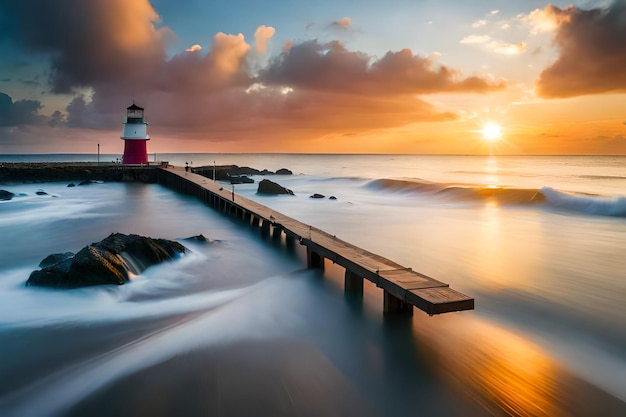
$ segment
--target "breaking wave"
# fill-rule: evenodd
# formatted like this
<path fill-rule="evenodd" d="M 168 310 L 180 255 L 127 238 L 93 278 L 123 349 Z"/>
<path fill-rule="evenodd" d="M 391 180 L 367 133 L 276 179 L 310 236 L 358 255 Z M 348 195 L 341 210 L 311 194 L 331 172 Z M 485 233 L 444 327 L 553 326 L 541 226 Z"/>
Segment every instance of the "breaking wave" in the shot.
<path fill-rule="evenodd" d="M 457 185 L 431 182 L 419 179 L 377 179 L 369 182 L 366 186 L 371 189 L 397 193 L 426 195 L 450 201 L 465 202 L 494 202 L 501 205 L 522 205 L 539 204 L 553 208 L 592 215 L 620 217 L 626 217 L 626 196 L 609 197 L 589 194 L 569 193 L 545 186 L 540 189 L 532 189 L 463 185 Z"/>
<path fill-rule="evenodd" d="M 563 209 L 595 215 L 621 217 L 626 217 L 626 197 L 622 196 L 612 197 L 607 197 L 594 195 L 576 194 L 570 194 L 548 187 L 542 187 L 541 192 L 545 197 L 547 201 L 551 206 Z"/>

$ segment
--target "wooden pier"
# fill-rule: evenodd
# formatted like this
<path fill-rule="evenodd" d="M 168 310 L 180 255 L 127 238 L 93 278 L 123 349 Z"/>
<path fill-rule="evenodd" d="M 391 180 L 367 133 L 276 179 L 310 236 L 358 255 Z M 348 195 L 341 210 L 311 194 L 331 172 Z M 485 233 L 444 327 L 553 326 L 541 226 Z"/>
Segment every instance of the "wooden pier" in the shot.
<path fill-rule="evenodd" d="M 307 255 L 307 266 L 311 268 L 324 268 L 324 258 L 345 268 L 345 290 L 363 294 L 363 278 L 368 280 L 384 290 L 384 312 L 413 314 L 413 305 L 431 315 L 455 311 L 470 310 L 474 309 L 474 299 L 452 289 L 447 284 L 434 279 L 337 238 L 319 229 L 303 223 L 252 200 L 235 193 L 230 187 L 226 187 L 203 176 L 185 171 L 182 167 L 160 167 L 158 177 L 159 183 L 175 190 L 196 196 L 208 205 L 233 216 L 240 218 L 261 229 L 263 233 L 279 239 L 284 233 L 287 245 L 293 245 L 297 241 L 306 247 Z"/>

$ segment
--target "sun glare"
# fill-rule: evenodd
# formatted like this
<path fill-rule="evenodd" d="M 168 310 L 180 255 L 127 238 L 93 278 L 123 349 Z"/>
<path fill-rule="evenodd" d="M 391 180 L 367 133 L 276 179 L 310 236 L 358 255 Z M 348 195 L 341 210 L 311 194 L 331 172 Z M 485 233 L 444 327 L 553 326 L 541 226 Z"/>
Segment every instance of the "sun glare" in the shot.
<path fill-rule="evenodd" d="M 501 138 L 502 132 L 500 125 L 493 123 L 488 123 L 482 127 L 481 133 L 484 139 L 490 142 L 495 142 Z"/>

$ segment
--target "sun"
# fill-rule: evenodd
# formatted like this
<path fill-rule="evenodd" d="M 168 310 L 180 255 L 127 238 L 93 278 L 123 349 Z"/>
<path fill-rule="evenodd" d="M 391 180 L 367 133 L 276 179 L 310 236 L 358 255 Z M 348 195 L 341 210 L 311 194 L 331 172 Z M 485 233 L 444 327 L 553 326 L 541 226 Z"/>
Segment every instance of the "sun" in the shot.
<path fill-rule="evenodd" d="M 494 142 L 500 139 L 502 135 L 502 130 L 500 125 L 496 123 L 490 122 L 485 124 L 480 132 L 485 140 L 490 142 Z"/>

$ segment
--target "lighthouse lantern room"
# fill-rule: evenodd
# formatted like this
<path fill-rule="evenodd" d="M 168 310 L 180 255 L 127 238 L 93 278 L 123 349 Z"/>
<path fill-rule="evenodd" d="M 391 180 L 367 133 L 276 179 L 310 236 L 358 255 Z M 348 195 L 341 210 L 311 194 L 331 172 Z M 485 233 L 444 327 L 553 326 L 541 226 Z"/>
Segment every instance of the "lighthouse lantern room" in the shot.
<path fill-rule="evenodd" d="M 122 164 L 143 164 L 148 162 L 147 149 L 147 141 L 150 139 L 147 133 L 147 122 L 144 121 L 144 109 L 134 103 L 127 108 L 126 119 L 124 123 L 121 138 L 125 143 Z"/>

